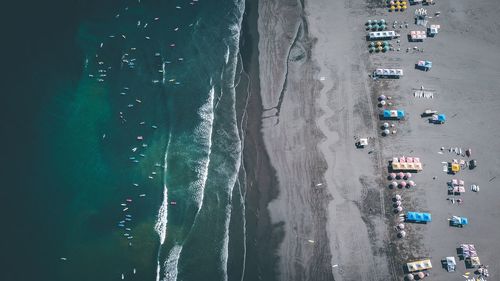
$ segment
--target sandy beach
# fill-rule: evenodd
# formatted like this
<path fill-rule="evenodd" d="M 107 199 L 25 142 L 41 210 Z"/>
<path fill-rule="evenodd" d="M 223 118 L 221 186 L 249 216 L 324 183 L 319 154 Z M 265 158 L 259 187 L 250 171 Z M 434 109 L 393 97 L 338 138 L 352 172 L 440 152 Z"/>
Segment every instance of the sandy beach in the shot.
<path fill-rule="evenodd" d="M 500 72 L 498 6 L 495 2 L 437 1 L 436 5 L 424 6 L 432 17 L 429 24 L 441 24 L 441 31 L 437 36 L 420 43 L 410 43 L 406 37 L 410 30 L 425 30 L 413 23 L 414 11 L 422 5 L 410 6 L 406 12 L 391 12 L 377 1 L 280 1 L 260 1 L 258 7 L 258 55 L 260 95 L 262 104 L 262 135 L 270 163 L 276 172 L 278 195 L 268 206 L 271 223 L 283 227 L 284 235 L 278 250 L 280 280 L 404 280 L 403 264 L 418 258 L 429 257 L 435 267 L 430 272 L 430 280 L 458 280 L 466 271 L 464 262 L 458 260 L 456 248 L 463 243 L 474 243 L 483 264 L 488 265 L 493 280 L 500 274 L 499 247 L 496 237 L 500 230 L 500 222 L 496 217 L 500 211 L 499 192 L 495 185 L 499 171 L 497 128 L 496 120 L 500 119 L 500 98 L 498 94 Z M 463 204 L 451 204 L 446 184 L 453 176 L 442 171 L 443 162 L 457 158 L 471 160 L 445 151 L 440 151 L 441 147 L 472 148 L 474 158 L 480 163 L 477 169 L 461 171 L 456 177 L 465 180 L 466 192 L 461 197 Z M 394 20 L 410 23 L 408 28 L 397 25 L 395 30 L 401 34 L 400 44 L 392 40 L 393 46 L 401 51 L 368 54 L 365 25 L 366 20 L 383 18 L 391 25 Z M 410 189 L 388 189 L 388 160 L 400 156 L 418 156 L 424 164 L 424 170 L 413 177 L 417 187 Z M 396 193 L 402 196 L 404 211 L 431 212 L 434 221 L 425 225 L 407 224 L 407 237 L 398 240 L 395 229 L 398 218 L 394 213 L 391 199 Z M 392 97 L 393 106 L 387 109 L 404 109 L 407 115 L 404 121 L 396 122 L 397 134 L 381 137 L 377 97 L 382 94 Z M 403 68 L 405 76 L 395 80 L 374 80 L 369 77 L 374 68 Z M 419 115 L 428 107 L 446 114 L 449 120 L 443 125 L 431 124 Z M 463 228 L 449 227 L 447 219 L 453 215 L 467 216 L 471 224 Z M 454 255 L 458 261 L 457 272 L 449 273 L 441 267 L 441 258 Z M 435 90 L 434 99 L 414 98 L 412 89 L 422 87 Z M 415 63 L 420 59 L 432 60 L 433 68 L 428 72 L 415 69 Z M 364 149 L 356 149 L 355 137 L 370 137 L 369 146 Z M 477 194 L 468 189 L 472 183 L 482 187 Z M 415 46 L 425 51 L 405 51 Z M 439 18 L 433 15 L 439 10 Z"/>

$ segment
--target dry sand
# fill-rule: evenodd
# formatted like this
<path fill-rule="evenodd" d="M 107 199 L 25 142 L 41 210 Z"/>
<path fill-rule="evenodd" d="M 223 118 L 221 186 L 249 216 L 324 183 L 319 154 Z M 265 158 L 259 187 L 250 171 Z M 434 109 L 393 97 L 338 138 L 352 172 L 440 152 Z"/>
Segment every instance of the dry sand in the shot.
<path fill-rule="evenodd" d="M 491 281 L 500 275 L 500 243 L 496 242 L 500 231 L 500 191 L 496 186 L 499 180 L 499 159 L 500 81 L 500 27 L 497 19 L 500 9 L 495 1 L 438 1 L 436 5 L 427 7 L 430 12 L 441 11 L 441 16 L 430 20 L 442 26 L 438 36 L 423 43 L 409 43 L 405 37 L 409 30 L 424 30 L 413 24 L 413 11 L 422 6 L 411 6 L 405 13 L 393 13 L 361 0 L 343 1 L 316 0 L 303 2 L 281 0 L 259 2 L 259 66 L 260 90 L 264 111 L 262 131 L 265 145 L 279 184 L 279 196 L 269 206 L 272 223 L 284 223 L 285 236 L 279 249 L 281 280 L 403 280 L 402 262 L 419 257 L 431 257 L 434 267 L 431 280 L 457 280 L 466 269 L 459 261 L 458 272 L 448 273 L 440 267 L 440 259 L 455 254 L 460 243 L 475 243 L 483 263 L 490 266 Z M 442 162 L 456 157 L 450 153 L 438 154 L 441 146 L 471 148 L 480 165 L 476 170 L 460 172 L 457 177 L 465 179 L 467 188 L 471 183 L 479 184 L 482 190 L 477 194 L 467 191 L 462 205 L 453 205 L 447 201 L 446 182 L 453 177 L 442 172 Z M 389 52 L 385 54 L 368 54 L 364 25 L 366 19 L 381 19 L 410 22 L 410 28 L 401 30 L 401 52 Z M 418 186 L 413 190 L 391 190 L 387 188 L 387 162 L 392 156 L 419 156 L 424 163 L 424 171 L 413 177 Z M 398 241 L 393 230 L 396 220 L 390 200 L 395 193 L 402 194 L 405 211 L 430 211 L 434 221 L 427 225 L 409 225 L 407 238 Z M 398 135 L 381 138 L 376 97 L 382 93 L 394 97 L 395 106 L 407 111 L 407 120 L 397 124 Z M 375 67 L 401 67 L 406 73 L 402 80 L 374 81 L 367 76 Z M 448 122 L 443 125 L 430 125 L 418 115 L 428 107 L 447 114 Z M 462 229 L 449 228 L 446 220 L 452 213 L 470 218 L 470 225 Z M 437 91 L 434 99 L 415 99 L 411 90 L 422 85 Z M 413 68 L 418 59 L 428 59 L 434 62 L 433 69 L 426 73 Z M 369 147 L 363 150 L 354 148 L 355 136 L 372 136 Z M 423 53 L 405 52 L 406 47 L 415 45 L 425 48 Z"/>

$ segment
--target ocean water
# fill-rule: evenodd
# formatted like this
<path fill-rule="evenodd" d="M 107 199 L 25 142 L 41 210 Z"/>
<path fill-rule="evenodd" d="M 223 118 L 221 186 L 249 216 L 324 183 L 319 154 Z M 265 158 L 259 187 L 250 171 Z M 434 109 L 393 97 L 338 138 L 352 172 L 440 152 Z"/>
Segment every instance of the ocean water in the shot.
<path fill-rule="evenodd" d="M 239 40 L 244 7 L 244 0 L 176 0 L 115 0 L 109 1 L 53 1 L 48 5 L 37 3 L 15 8 L 29 10 L 22 21 L 12 15 L 19 31 L 13 31 L 19 60 L 12 59 L 17 66 L 11 73 L 14 82 L 9 91 L 16 93 L 6 101 L 11 107 L 5 112 L 13 122 L 5 128 L 20 138 L 5 144 L 14 148 L 6 157 L 12 160 L 8 184 L 13 188 L 9 195 L 14 198 L 7 207 L 17 212 L 6 221 L 8 235 L 17 239 L 2 246 L 6 254 L 2 256 L 7 280 L 244 280 L 246 250 L 245 209 L 245 192 L 241 174 L 242 143 L 237 114 L 235 84 L 238 79 Z"/>

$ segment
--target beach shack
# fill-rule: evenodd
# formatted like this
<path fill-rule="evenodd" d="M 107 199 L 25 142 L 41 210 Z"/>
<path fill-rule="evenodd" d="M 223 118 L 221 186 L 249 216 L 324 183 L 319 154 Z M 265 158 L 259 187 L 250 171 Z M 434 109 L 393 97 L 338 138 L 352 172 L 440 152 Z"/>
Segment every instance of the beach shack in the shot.
<path fill-rule="evenodd" d="M 413 262 L 409 262 L 406 264 L 407 270 L 410 273 L 415 272 L 432 269 L 432 265 L 430 259 L 424 259 L 422 260 L 415 261 Z"/>
<path fill-rule="evenodd" d="M 427 37 L 427 35 L 425 31 L 410 31 L 409 36 L 410 41 L 413 42 L 423 42 Z"/>
<path fill-rule="evenodd" d="M 407 212 L 405 219 L 407 222 L 420 223 L 427 223 L 432 221 L 432 218 L 430 213 L 412 212 Z"/>
<path fill-rule="evenodd" d="M 388 40 L 400 37 L 401 36 L 394 31 L 377 31 L 375 32 L 369 32 L 367 38 L 368 36 L 368 40 Z"/>
<path fill-rule="evenodd" d="M 460 195 L 460 194 L 465 192 L 465 187 L 464 182 L 463 180 L 453 179 L 452 180 L 448 182 L 448 194 L 453 195 Z M 460 166 L 457 167 L 460 168 Z"/>
<path fill-rule="evenodd" d="M 401 69 L 377 69 L 373 72 L 373 76 L 375 77 L 384 78 L 394 78 L 399 79 L 402 75 L 403 77 L 403 70 Z"/>
<path fill-rule="evenodd" d="M 403 110 L 383 110 L 382 115 L 382 119 L 388 120 L 386 119 L 399 120 L 403 120 L 405 117 L 405 111 Z"/>
<path fill-rule="evenodd" d="M 450 174 L 454 174 L 458 173 L 461 169 L 461 166 L 458 161 L 454 159 L 451 163 L 450 161 L 448 164 L 448 171 Z"/>
<path fill-rule="evenodd" d="M 398 157 L 393 158 L 390 164 L 392 171 L 404 171 L 413 172 L 411 171 L 417 172 L 423 170 L 422 163 L 421 163 L 419 158 L 417 157 L 403 157 L 405 156 L 397 158 Z"/>

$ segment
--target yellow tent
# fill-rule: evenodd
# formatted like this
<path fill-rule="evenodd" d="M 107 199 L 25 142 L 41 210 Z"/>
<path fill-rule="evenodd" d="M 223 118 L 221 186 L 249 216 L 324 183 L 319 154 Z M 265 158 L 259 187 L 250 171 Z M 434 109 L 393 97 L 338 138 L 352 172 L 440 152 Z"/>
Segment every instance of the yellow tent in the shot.
<path fill-rule="evenodd" d="M 456 163 L 452 163 L 451 166 L 451 171 L 455 173 L 460 171 L 460 165 Z"/>

